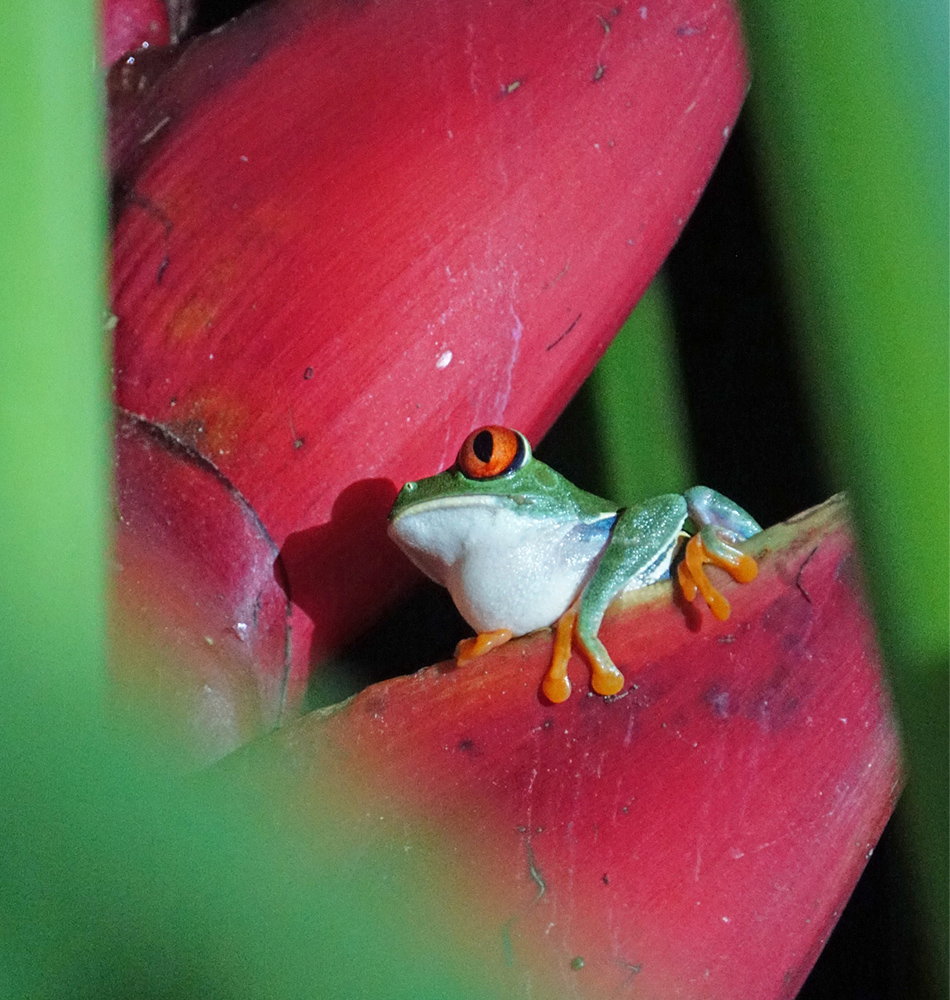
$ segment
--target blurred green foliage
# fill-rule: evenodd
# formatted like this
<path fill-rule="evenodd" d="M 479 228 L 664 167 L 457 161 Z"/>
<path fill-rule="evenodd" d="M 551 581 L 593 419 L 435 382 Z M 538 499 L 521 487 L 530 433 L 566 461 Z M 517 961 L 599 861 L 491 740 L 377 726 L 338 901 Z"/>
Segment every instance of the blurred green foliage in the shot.
<path fill-rule="evenodd" d="M 694 482 L 687 442 L 683 402 L 681 398 L 665 277 L 662 272 L 653 281 L 602 358 L 585 387 L 591 397 L 600 440 L 605 494 L 620 505 L 630 504 L 660 493 L 681 492 Z"/>
<path fill-rule="evenodd" d="M 0 4 L 0 319 L 0 506 L 3 515 L 4 561 L 0 581 L 0 660 L 15 691 L 38 685 L 60 692 L 79 708 L 84 701 L 93 706 L 101 697 L 105 612 L 104 599 L 105 503 L 109 448 L 106 359 L 101 332 L 103 297 L 103 251 L 106 235 L 99 80 L 93 72 L 94 35 L 91 6 L 61 1 L 53 5 Z"/>
<path fill-rule="evenodd" d="M 0 991 L 5 998 L 230 998 L 456 998 L 470 1000 L 498 995 L 484 986 L 491 970 L 475 962 L 454 934 L 441 871 L 430 852 L 407 852 L 401 840 L 367 834 L 358 847 L 338 835 L 334 803 L 327 803 L 325 822 L 310 822 L 304 837 L 273 798 L 265 796 L 237 772 L 210 771 L 187 778 L 167 767 L 167 756 L 141 732 L 123 737 L 61 708 L 49 691 L 25 704 L 0 704 L 0 795 L 5 806 L 0 815 Z"/>
<path fill-rule="evenodd" d="M 5 543 L 0 585 L 0 654 L 6 688 L 0 701 L 0 990 L 4 996 L 484 996 L 478 971 L 464 966 L 440 930 L 438 911 L 413 896 L 421 874 L 383 849 L 316 871 L 312 852 L 287 832 L 260 828 L 266 807 L 233 781 L 185 780 L 146 762 L 143 748 L 101 727 L 109 426 L 102 328 L 102 249 L 105 239 L 101 114 L 94 64 L 93 6 L 60 0 L 50 5 L 0 5 L 0 499 Z M 748 0 L 745 8 L 756 73 L 753 99 L 765 171 L 797 316 L 808 337 L 809 372 L 824 424 L 826 448 L 854 502 L 878 620 L 909 751 L 921 887 L 929 894 L 935 941 L 946 943 L 947 788 L 948 480 L 947 10 L 945 3 L 808 5 Z M 610 495 L 621 501 L 680 487 L 692 478 L 682 429 L 663 288 L 654 284 L 593 379 Z M 338 858 L 330 825 L 314 835 L 325 857 Z M 406 906 L 427 916 L 415 927 L 405 923 Z"/>
<path fill-rule="evenodd" d="M 931 0 L 898 8 L 881 0 L 824 5 L 748 0 L 743 7 L 756 76 L 751 98 L 763 163 L 797 321 L 807 338 L 808 373 L 824 431 L 824 445 L 839 482 L 847 485 L 853 506 L 882 645 L 903 726 L 910 770 L 909 799 L 917 833 L 918 888 L 928 903 L 936 953 L 945 964 L 947 937 L 948 789 L 947 740 L 950 525 L 948 314 L 948 110 L 947 4 Z"/>

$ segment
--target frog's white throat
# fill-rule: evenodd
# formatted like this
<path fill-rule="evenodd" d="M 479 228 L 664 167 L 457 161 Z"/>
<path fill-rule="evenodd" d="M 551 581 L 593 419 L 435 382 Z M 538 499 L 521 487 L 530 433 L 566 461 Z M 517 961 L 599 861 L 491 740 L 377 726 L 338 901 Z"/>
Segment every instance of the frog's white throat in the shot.
<path fill-rule="evenodd" d="M 491 495 L 445 498 L 420 503 L 399 514 L 389 526 L 390 537 L 426 575 L 448 588 L 462 616 L 480 633 L 507 627 L 517 636 L 554 623 L 573 601 L 590 576 L 608 540 L 615 514 L 587 521 L 566 517 L 544 517 L 506 497 Z"/>

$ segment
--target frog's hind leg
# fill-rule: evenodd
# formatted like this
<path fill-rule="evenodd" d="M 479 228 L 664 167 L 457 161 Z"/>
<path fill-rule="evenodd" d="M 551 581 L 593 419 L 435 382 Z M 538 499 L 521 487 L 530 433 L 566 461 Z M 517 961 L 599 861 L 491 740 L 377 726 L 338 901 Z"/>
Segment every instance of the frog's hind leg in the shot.
<path fill-rule="evenodd" d="M 708 525 L 721 529 L 736 540 L 745 540 L 760 532 L 762 528 L 743 508 L 715 490 L 702 486 L 696 486 L 687 490 L 684 495 L 689 516 L 698 529 Z"/>
<path fill-rule="evenodd" d="M 610 536 L 610 540 L 593 575 L 580 596 L 574 637 L 591 665 L 591 686 L 596 693 L 603 695 L 618 694 L 623 687 L 624 679 L 597 635 L 607 608 L 616 596 L 632 583 L 645 587 L 666 575 L 674 549 L 674 544 L 687 515 L 686 503 L 683 496 L 672 494 L 655 498 L 642 506 L 623 510 L 619 515 Z"/>
<path fill-rule="evenodd" d="M 729 617 L 731 610 L 728 600 L 712 585 L 705 572 L 705 564 L 714 564 L 724 569 L 739 582 L 749 582 L 757 576 L 758 568 L 755 560 L 738 549 L 735 545 L 762 530 L 757 522 L 740 507 L 717 492 L 706 487 L 696 486 L 685 493 L 689 515 L 699 530 L 686 545 L 684 557 L 678 567 L 677 576 L 686 600 L 693 601 L 698 591 L 717 618 L 724 621 Z"/>

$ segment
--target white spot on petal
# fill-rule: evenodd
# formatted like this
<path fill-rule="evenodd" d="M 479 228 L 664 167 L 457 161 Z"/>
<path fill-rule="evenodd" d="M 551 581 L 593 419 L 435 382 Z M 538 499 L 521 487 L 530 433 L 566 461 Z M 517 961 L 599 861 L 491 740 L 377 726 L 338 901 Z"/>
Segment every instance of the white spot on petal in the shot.
<path fill-rule="evenodd" d="M 439 357 L 436 362 L 436 367 L 439 369 L 444 369 L 451 363 L 453 356 L 452 350 L 445 350 Z"/>

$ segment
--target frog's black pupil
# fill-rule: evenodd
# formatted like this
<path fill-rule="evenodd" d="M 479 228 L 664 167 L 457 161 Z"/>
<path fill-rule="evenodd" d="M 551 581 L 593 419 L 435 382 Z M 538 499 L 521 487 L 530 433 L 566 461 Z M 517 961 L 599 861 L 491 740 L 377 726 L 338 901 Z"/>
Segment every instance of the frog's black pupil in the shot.
<path fill-rule="evenodd" d="M 486 464 L 490 462 L 493 452 L 494 447 L 493 436 L 489 430 L 482 430 L 475 438 L 472 447 L 476 456 L 481 462 Z"/>

